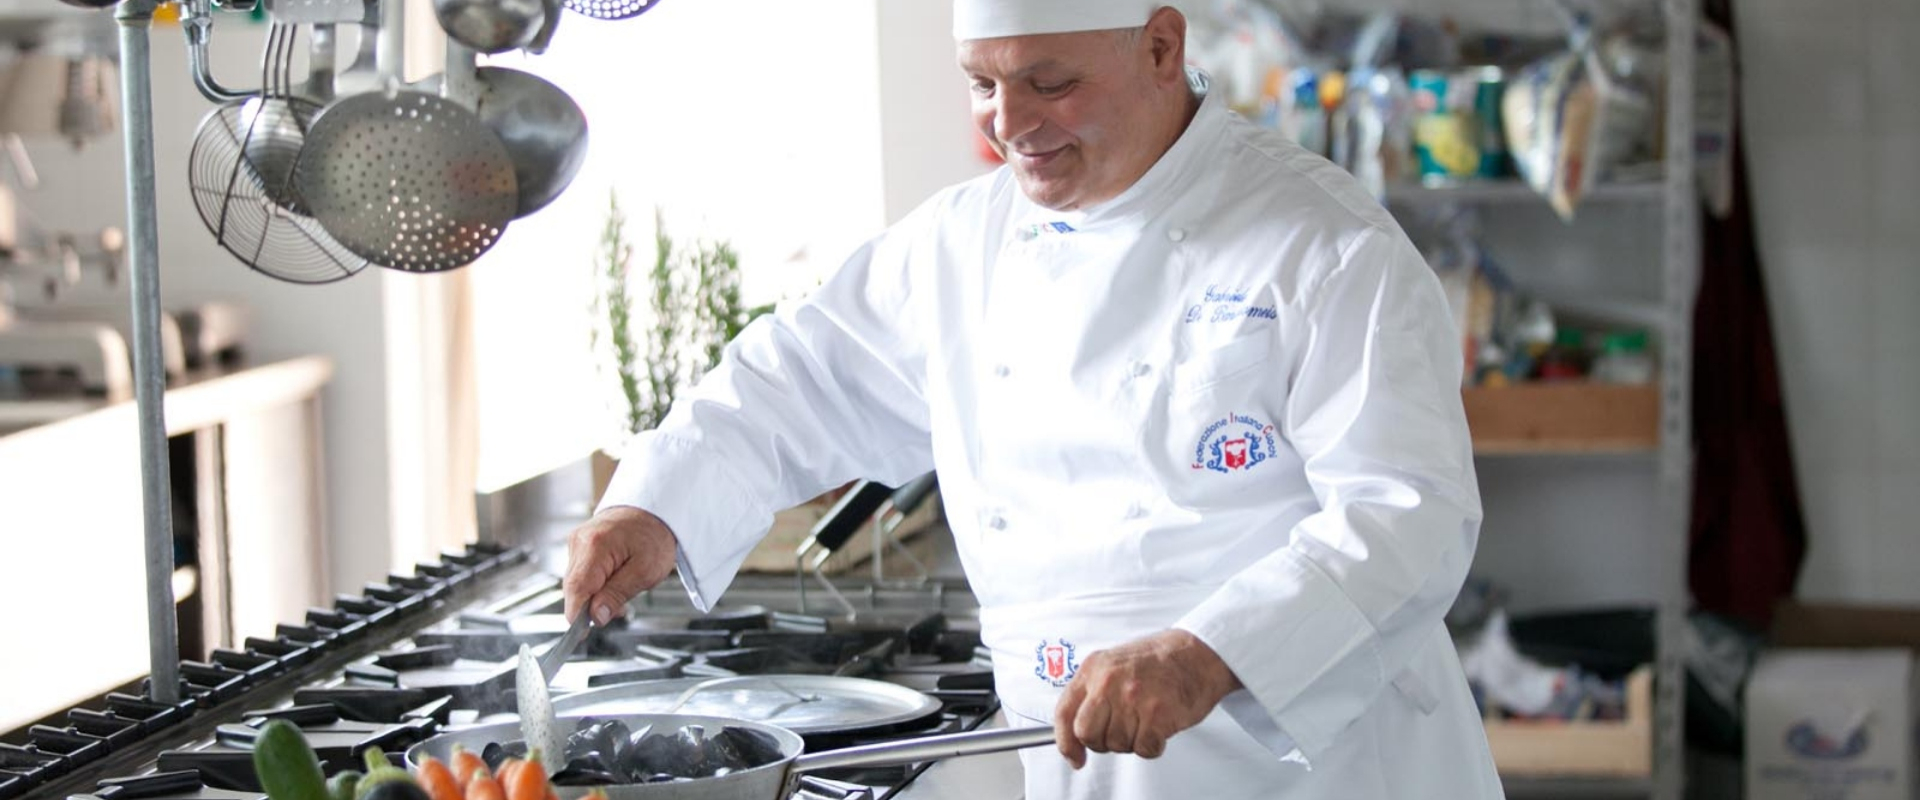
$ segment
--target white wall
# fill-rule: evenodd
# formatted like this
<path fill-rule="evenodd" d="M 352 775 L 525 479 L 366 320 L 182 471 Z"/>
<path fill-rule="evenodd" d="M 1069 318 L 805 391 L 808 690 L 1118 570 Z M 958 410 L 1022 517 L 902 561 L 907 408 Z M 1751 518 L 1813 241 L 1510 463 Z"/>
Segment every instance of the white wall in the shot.
<path fill-rule="evenodd" d="M 1920 55 L 1911 44 L 1920 34 L 1920 4 L 1910 0 L 1854 0 L 1813 4 L 1801 0 L 1744 0 L 1736 9 L 1744 61 L 1745 123 L 1756 215 L 1811 545 L 1799 592 L 1811 599 L 1920 603 L 1920 545 L 1912 502 L 1920 490 L 1920 209 Z"/>
<path fill-rule="evenodd" d="M 778 0 L 733 0 L 723 3 L 673 1 L 632 20 L 604 23 L 569 14 L 546 56 L 500 58 L 493 63 L 540 73 L 572 95 L 587 114 L 591 141 L 586 163 L 570 188 L 551 207 L 513 224 L 498 246 L 474 266 L 481 443 L 481 489 L 498 487 L 578 459 L 614 439 L 619 418 L 608 409 L 589 351 L 589 308 L 597 247 L 607 213 L 609 191 L 616 189 L 629 220 L 636 276 L 644 277 L 653 257 L 653 209 L 660 206 L 676 239 L 713 238 L 732 241 L 741 256 L 748 303 L 767 302 L 805 290 L 883 227 L 875 9 L 871 3 L 795 3 Z"/>
<path fill-rule="evenodd" d="M 886 220 L 897 221 L 938 190 L 987 172 L 992 167 L 975 156 L 976 131 L 971 119 L 966 79 L 957 67 L 951 35 L 952 0 L 882 0 L 878 1 L 881 122 L 881 132 Z"/>
<path fill-rule="evenodd" d="M 388 568 L 387 465 L 380 280 L 372 273 L 327 286 L 295 286 L 249 271 L 216 244 L 196 213 L 186 185 L 187 160 L 196 126 L 212 105 L 199 96 L 187 77 L 184 36 L 176 25 L 159 25 L 153 31 L 155 129 L 163 302 L 168 308 L 213 299 L 236 300 L 254 311 L 247 349 L 254 364 L 318 352 L 333 357 L 338 371 L 323 395 L 327 492 L 326 527 L 330 534 L 328 572 L 335 586 L 354 586 L 385 574 Z M 44 186 L 21 197 L 21 204 L 52 226 L 78 230 L 126 224 L 123 151 L 117 136 L 76 153 L 59 141 L 36 141 L 28 143 Z M 216 74 L 224 83 L 249 88 L 257 84 L 265 27 L 234 23 L 224 14 L 213 45 Z M 127 303 L 126 283 L 110 290 L 91 277 L 75 298 L 89 302 Z"/>

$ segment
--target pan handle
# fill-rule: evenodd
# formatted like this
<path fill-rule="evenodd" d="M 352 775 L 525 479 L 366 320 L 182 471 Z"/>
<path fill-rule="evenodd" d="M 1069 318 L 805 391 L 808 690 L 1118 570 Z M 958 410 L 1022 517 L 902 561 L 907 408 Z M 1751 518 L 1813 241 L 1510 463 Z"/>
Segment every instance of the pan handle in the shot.
<path fill-rule="evenodd" d="M 1051 726 L 1032 727 L 969 732 L 896 741 L 801 755 L 791 762 L 790 773 L 801 773 L 838 768 L 887 766 L 1006 751 L 1053 744 L 1056 738 Z"/>

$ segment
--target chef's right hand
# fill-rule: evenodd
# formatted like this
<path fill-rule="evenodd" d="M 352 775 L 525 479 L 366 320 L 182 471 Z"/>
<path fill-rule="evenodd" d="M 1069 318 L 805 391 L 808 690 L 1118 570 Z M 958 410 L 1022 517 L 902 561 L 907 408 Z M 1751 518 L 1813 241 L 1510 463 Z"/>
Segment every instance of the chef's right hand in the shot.
<path fill-rule="evenodd" d="M 581 608 L 590 609 L 596 625 L 604 625 L 624 610 L 627 602 L 640 592 L 649 589 L 665 579 L 674 567 L 677 544 L 672 530 L 655 515 L 636 507 L 618 506 L 604 509 L 569 535 L 569 566 L 563 583 L 566 619 L 575 619 Z"/>

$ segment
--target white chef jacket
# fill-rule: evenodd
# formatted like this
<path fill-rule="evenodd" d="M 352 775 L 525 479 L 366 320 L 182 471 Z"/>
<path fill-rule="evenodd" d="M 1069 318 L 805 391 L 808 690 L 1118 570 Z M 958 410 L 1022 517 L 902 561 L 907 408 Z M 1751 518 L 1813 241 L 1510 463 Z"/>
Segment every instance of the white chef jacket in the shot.
<path fill-rule="evenodd" d="M 697 606 L 710 607 L 779 511 L 857 477 L 897 484 L 934 468 L 995 665 L 998 692 L 1014 724 L 1048 724 L 1058 694 L 1088 653 L 1177 626 L 1214 648 L 1243 684 L 1206 722 L 1174 737 L 1160 760 L 1097 754 L 1077 773 L 1052 749 L 1024 750 L 1029 798 L 1490 798 L 1502 793 L 1442 616 L 1464 579 L 1482 515 L 1460 395 L 1462 356 L 1438 282 L 1391 217 L 1344 172 L 1273 133 L 1245 123 L 1208 95 L 1182 137 L 1137 183 L 1109 203 L 1062 213 L 1031 204 L 1006 168 L 942 192 L 854 254 L 816 294 L 748 327 L 727 349 L 723 363 L 625 454 L 603 504 L 646 507 L 677 533 L 679 574 Z"/>

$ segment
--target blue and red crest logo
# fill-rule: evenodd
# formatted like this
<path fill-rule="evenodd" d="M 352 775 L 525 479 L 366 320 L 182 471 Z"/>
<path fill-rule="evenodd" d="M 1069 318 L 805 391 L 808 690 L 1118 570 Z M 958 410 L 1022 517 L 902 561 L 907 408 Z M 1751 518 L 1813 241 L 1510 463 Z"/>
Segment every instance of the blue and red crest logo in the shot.
<path fill-rule="evenodd" d="M 1063 639 L 1050 641 L 1043 638 L 1036 650 L 1036 667 L 1034 672 L 1037 677 L 1056 687 L 1064 687 L 1077 673 L 1078 664 L 1074 645 Z"/>
<path fill-rule="evenodd" d="M 1204 429 L 1196 444 L 1191 469 L 1196 471 L 1209 470 L 1225 474 L 1248 470 L 1276 455 L 1278 451 L 1274 426 L 1247 415 L 1231 413 L 1225 417 L 1215 420 Z"/>
<path fill-rule="evenodd" d="M 1789 750 L 1801 756 L 1817 759 L 1832 760 L 1853 758 L 1865 752 L 1869 743 L 1866 726 L 1862 726 L 1841 739 L 1821 731 L 1810 721 L 1802 721 L 1790 727 L 1784 740 Z"/>

